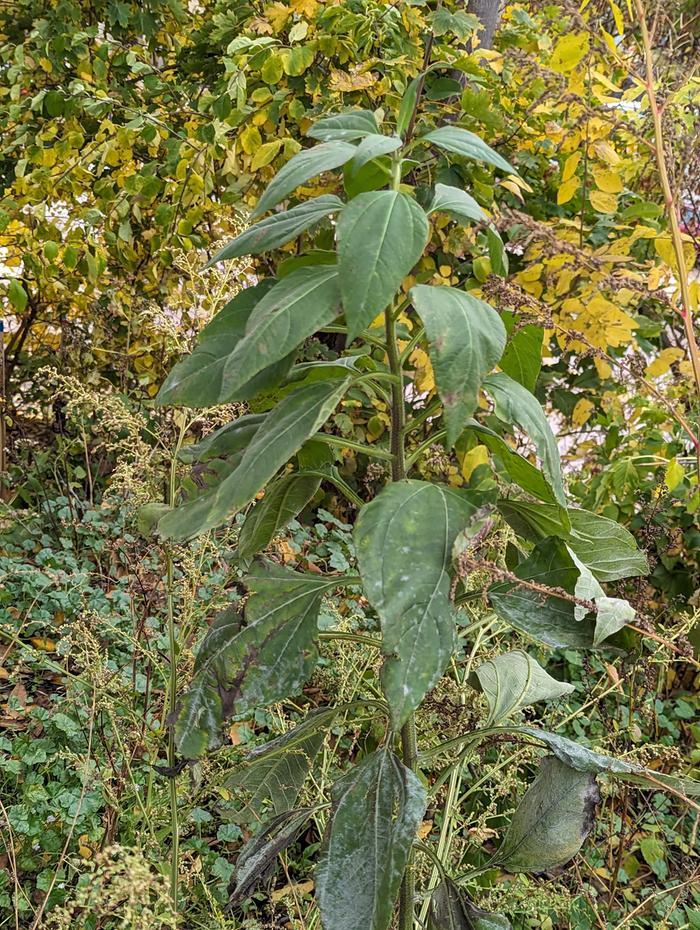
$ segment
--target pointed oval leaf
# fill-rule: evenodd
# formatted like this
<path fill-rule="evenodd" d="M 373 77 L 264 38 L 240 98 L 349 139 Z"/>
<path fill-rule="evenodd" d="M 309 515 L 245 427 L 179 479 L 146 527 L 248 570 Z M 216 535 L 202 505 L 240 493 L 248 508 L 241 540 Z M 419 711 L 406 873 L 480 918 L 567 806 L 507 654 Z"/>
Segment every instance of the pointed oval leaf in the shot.
<path fill-rule="evenodd" d="M 455 126 L 442 126 L 421 137 L 420 141 L 432 143 L 442 149 L 471 159 L 488 163 L 510 174 L 517 174 L 516 170 L 505 159 L 486 144 L 480 137 L 469 131 Z"/>
<path fill-rule="evenodd" d="M 553 490 L 557 501 L 562 507 L 566 507 L 566 502 L 559 451 L 548 420 L 537 399 L 520 384 L 504 373 L 498 373 L 485 379 L 484 386 L 494 400 L 496 415 L 503 421 L 520 427 L 533 442 L 542 465 L 542 469 L 549 485 Z"/>
<path fill-rule="evenodd" d="M 366 596 L 379 615 L 383 632 L 383 650 L 387 657 L 382 674 L 382 683 L 391 708 L 393 725 L 399 726 L 419 703 L 426 692 L 437 683 L 454 647 L 454 616 L 449 597 L 451 552 L 457 535 L 467 524 L 479 505 L 464 492 L 416 480 L 406 480 L 390 484 L 359 512 L 354 533 L 358 562 Z"/>
<path fill-rule="evenodd" d="M 534 392 L 541 367 L 543 336 L 543 331 L 541 327 L 531 324 L 523 326 L 515 330 L 517 320 L 514 313 L 503 313 L 502 317 L 509 335 L 508 342 L 499 364 L 502 371 L 521 384 L 530 392 Z"/>
<path fill-rule="evenodd" d="M 264 421 L 266 414 L 247 414 L 208 434 L 200 441 L 183 447 L 178 456 L 180 460 L 187 463 L 198 462 L 206 462 L 216 458 L 223 458 L 235 455 L 244 451 L 261 425 Z"/>
<path fill-rule="evenodd" d="M 225 360 L 218 403 L 225 403 L 236 397 L 242 388 L 263 370 L 294 352 L 306 338 L 333 321 L 340 311 L 340 295 L 337 270 L 334 265 L 319 265 L 300 268 L 286 276 L 275 285 L 254 308 L 247 322 L 245 334 Z"/>
<path fill-rule="evenodd" d="M 335 784 L 332 791 L 333 808 L 316 873 L 316 893 L 324 930 L 387 930 L 391 921 L 395 902 L 410 850 L 426 808 L 426 792 L 418 778 L 387 749 L 381 749 L 366 757 Z"/>
<path fill-rule="evenodd" d="M 352 340 L 380 313 L 390 304 L 403 280 L 420 258 L 428 241 L 429 225 L 425 213 L 415 200 L 402 192 L 383 190 L 359 194 L 345 208 L 340 215 L 337 226 L 340 289 L 348 327 L 348 339 Z"/>
<path fill-rule="evenodd" d="M 475 906 L 464 891 L 457 886 L 455 882 L 444 876 L 440 883 L 431 896 L 430 909 L 430 930 L 511 930 L 511 923 L 505 916 L 488 912 Z"/>
<path fill-rule="evenodd" d="M 298 187 L 319 174 L 342 166 L 354 156 L 356 149 L 354 145 L 340 141 L 323 142 L 312 148 L 300 151 L 285 164 L 271 182 L 259 200 L 251 216 L 254 220 L 271 209 L 281 201 L 285 199 Z"/>
<path fill-rule="evenodd" d="M 490 710 L 487 726 L 508 717 L 522 708 L 543 700 L 554 700 L 574 691 L 574 685 L 559 681 L 548 674 L 537 661 L 526 653 L 518 650 L 502 654 L 484 663 L 475 670 L 473 683 L 481 689 L 487 698 Z"/>
<path fill-rule="evenodd" d="M 205 266 L 205 270 L 222 261 L 249 255 L 254 255 L 273 250 L 291 241 L 324 218 L 342 209 L 344 202 L 334 195 L 325 195 L 304 202 L 284 212 L 274 214 L 247 229 L 219 251 Z"/>
<path fill-rule="evenodd" d="M 267 490 L 263 499 L 256 504 L 247 516 L 239 536 L 238 555 L 244 561 L 248 561 L 265 548 L 270 542 L 309 502 L 320 486 L 320 478 L 314 475 L 294 474 L 280 480 Z"/>
<path fill-rule="evenodd" d="M 448 446 L 452 446 L 464 429 L 476 408 L 482 379 L 492 370 L 501 357 L 506 341 L 506 330 L 498 314 L 491 306 L 469 294 L 450 287 L 418 285 L 411 288 L 410 297 L 424 325 L 428 339 L 430 356 L 444 410 Z"/>
<path fill-rule="evenodd" d="M 171 511 L 158 523 L 158 531 L 163 538 L 187 539 L 220 525 L 253 500 L 256 494 L 323 424 L 331 414 L 347 389 L 351 379 L 324 381 L 303 385 L 288 395 L 268 413 L 264 422 L 259 428 L 234 471 L 215 488 L 198 498 Z"/>
<path fill-rule="evenodd" d="M 352 142 L 372 134 L 379 134 L 379 129 L 373 112 L 361 109 L 355 109 L 328 116 L 316 121 L 306 133 L 309 137 L 322 141 L 337 141 Z"/>
<path fill-rule="evenodd" d="M 400 138 L 395 135 L 368 135 L 358 144 L 356 153 L 347 166 L 352 176 L 366 164 L 374 159 L 391 153 L 400 147 L 402 143 Z"/>
<path fill-rule="evenodd" d="M 579 852 L 594 823 L 596 805 L 600 798 L 595 776 L 571 768 L 553 755 L 542 759 L 538 775 L 518 804 L 495 860 L 507 871 L 540 873 L 566 864 Z"/>
<path fill-rule="evenodd" d="M 489 217 L 472 196 L 465 191 L 455 187 L 438 183 L 435 187 L 433 199 L 428 210 L 429 214 L 437 211 L 447 213 L 452 217 L 463 222 L 489 222 Z"/>

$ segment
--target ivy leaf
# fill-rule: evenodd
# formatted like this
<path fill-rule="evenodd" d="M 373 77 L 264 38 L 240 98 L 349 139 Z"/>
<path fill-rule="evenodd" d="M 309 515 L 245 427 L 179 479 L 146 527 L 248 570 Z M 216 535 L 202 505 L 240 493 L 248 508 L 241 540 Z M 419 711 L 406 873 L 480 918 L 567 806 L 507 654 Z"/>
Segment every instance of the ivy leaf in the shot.
<path fill-rule="evenodd" d="M 263 424 L 259 427 L 236 468 L 214 489 L 168 513 L 158 524 L 158 531 L 162 538 L 187 539 L 218 526 L 253 500 L 256 494 L 323 424 L 331 414 L 347 389 L 351 379 L 324 381 L 303 385 L 288 395 L 268 413 Z"/>
<path fill-rule="evenodd" d="M 269 543 L 309 502 L 320 486 L 320 477 L 302 474 L 291 474 L 281 479 L 266 491 L 264 498 L 256 504 L 247 516 L 239 536 L 238 555 L 245 562 L 264 549 Z"/>
<path fill-rule="evenodd" d="M 265 419 L 266 414 L 247 414 L 208 434 L 200 441 L 182 447 L 178 456 L 180 460 L 187 463 L 198 462 L 203 463 L 213 459 L 234 456 L 244 451 Z"/>
<path fill-rule="evenodd" d="M 488 912 L 475 906 L 464 891 L 459 888 L 454 881 L 445 876 L 431 896 L 429 917 L 431 930 L 511 930 L 511 923 L 505 916 Z"/>
<path fill-rule="evenodd" d="M 510 174 L 517 174 L 514 168 L 500 155 L 491 148 L 477 135 L 467 130 L 454 126 L 442 126 L 421 137 L 419 141 L 431 143 L 446 151 L 454 153 L 470 159 L 488 163 Z"/>
<path fill-rule="evenodd" d="M 174 366 L 157 394 L 157 402 L 162 405 L 181 405 L 197 408 L 212 406 L 220 402 L 223 391 L 223 376 L 226 360 L 245 335 L 247 323 L 256 306 L 275 284 L 274 279 L 268 279 L 255 286 L 242 291 L 220 311 L 218 315 L 201 331 L 194 351 Z M 293 358 L 291 354 L 259 372 L 238 391 L 236 400 L 246 400 L 258 393 L 276 386 L 291 369 Z"/>
<path fill-rule="evenodd" d="M 539 701 L 556 699 L 575 690 L 573 685 L 559 681 L 548 674 L 536 660 L 522 651 L 512 651 L 498 656 L 484 663 L 476 669 L 470 681 L 484 693 L 488 701 L 490 712 L 486 725 L 492 725 L 523 708 Z"/>
<path fill-rule="evenodd" d="M 373 111 L 357 109 L 349 110 L 317 120 L 306 133 L 310 137 L 324 142 L 335 141 L 352 142 L 373 134 L 379 134 L 379 129 Z"/>
<path fill-rule="evenodd" d="M 319 265 L 300 268 L 286 276 L 275 285 L 254 308 L 247 322 L 245 334 L 225 360 L 218 402 L 224 403 L 236 398 L 242 388 L 264 369 L 294 352 L 306 338 L 333 321 L 340 311 L 340 296 L 337 270 L 334 265 Z"/>
<path fill-rule="evenodd" d="M 537 399 L 519 383 L 502 372 L 485 378 L 484 386 L 494 400 L 496 416 L 503 421 L 520 427 L 534 443 L 547 481 L 554 492 L 557 502 L 564 508 L 566 504 L 559 451 L 549 423 Z"/>
<path fill-rule="evenodd" d="M 340 289 L 348 327 L 348 341 L 354 339 L 380 313 L 389 305 L 404 278 L 420 258 L 428 240 L 429 226 L 425 213 L 414 199 L 401 192 L 383 190 L 358 194 L 344 209 L 338 218 L 337 229 Z"/>
<path fill-rule="evenodd" d="M 383 648 L 386 659 L 382 673 L 382 682 L 391 710 L 393 726 L 398 728 L 418 705 L 426 692 L 437 683 L 454 648 L 455 638 L 454 612 L 450 600 L 450 577 L 448 573 L 454 541 L 478 507 L 465 492 L 416 480 L 405 480 L 390 484 L 360 510 L 354 533 L 358 562 L 366 596 L 380 617 L 383 633 Z"/>
<path fill-rule="evenodd" d="M 514 813 L 501 846 L 496 855 L 496 862 L 509 872 L 528 872 L 539 873 L 564 865 L 578 853 L 594 825 L 596 805 L 600 798 L 594 774 L 574 770 L 554 756 L 548 756 L 541 761 L 539 773 L 521 800 Z"/>
<path fill-rule="evenodd" d="M 278 248 L 292 240 L 327 216 L 342 209 L 344 202 L 334 195 L 325 195 L 304 202 L 283 212 L 274 214 L 247 229 L 218 252 L 205 266 L 205 270 L 222 261 L 248 255 L 255 255 Z"/>
<path fill-rule="evenodd" d="M 226 787 L 233 789 L 242 789 L 252 794 L 246 805 L 247 809 L 258 812 L 269 799 L 275 813 L 280 814 L 293 808 L 313 762 L 325 739 L 322 728 L 330 725 L 338 712 L 338 708 L 332 707 L 310 713 L 300 724 L 281 736 L 251 751 L 246 758 L 244 765 L 226 781 Z"/>
<path fill-rule="evenodd" d="M 485 223 L 489 222 L 489 217 L 472 196 L 459 188 L 439 183 L 435 185 L 433 199 L 428 210 L 428 214 L 438 211 L 447 213 L 456 219 L 466 222 L 472 221 Z"/>
<path fill-rule="evenodd" d="M 290 159 L 280 170 L 260 198 L 250 218 L 255 219 L 271 209 L 278 203 L 286 198 L 298 187 L 321 173 L 338 168 L 353 157 L 357 147 L 346 142 L 338 141 L 329 141 L 299 152 Z"/>
<path fill-rule="evenodd" d="M 557 648 L 589 649 L 594 645 L 594 621 L 587 617 L 578 622 L 574 616 L 574 605 L 570 600 L 554 595 L 547 595 L 512 582 L 503 582 L 490 586 L 488 593 L 489 599 L 497 615 L 516 628 L 545 644 Z M 515 569 L 514 573 L 518 578 L 551 588 L 559 588 L 572 595 L 579 576 L 579 571 L 564 543 L 556 538 L 549 537 L 537 543 L 530 556 Z"/>
<path fill-rule="evenodd" d="M 530 324 L 521 327 L 514 332 L 516 318 L 514 314 L 506 312 L 501 315 L 509 336 L 508 342 L 499 364 L 503 372 L 522 385 L 533 394 L 541 367 L 543 334 L 543 330 L 538 326 Z"/>
<path fill-rule="evenodd" d="M 426 793 L 421 781 L 386 748 L 368 755 L 335 783 L 332 790 L 333 811 L 328 826 L 316 875 L 316 893 L 324 930 L 387 930 L 391 921 L 395 901 L 411 847 L 426 808 Z"/>
<path fill-rule="evenodd" d="M 261 831 L 246 842 L 239 852 L 235 866 L 234 879 L 231 884 L 229 906 L 235 906 L 250 896 L 257 886 L 265 880 L 272 872 L 278 855 L 293 843 L 299 836 L 314 812 L 314 808 L 301 808 L 284 812 L 269 820 Z"/>
<path fill-rule="evenodd" d="M 302 574 L 269 564 L 254 571 L 245 579 L 250 595 L 246 603 L 244 627 L 238 618 L 227 611 L 213 624 L 198 653 L 192 687 L 184 696 L 175 731 L 179 751 L 187 758 L 195 758 L 219 742 L 222 722 L 227 718 L 282 699 L 298 692 L 310 675 L 317 661 L 317 618 L 323 594 L 338 584 L 338 578 Z"/>
<path fill-rule="evenodd" d="M 505 346 L 506 332 L 498 313 L 486 303 L 468 294 L 450 287 L 418 285 L 411 289 L 410 296 L 428 335 L 430 356 L 444 410 L 448 446 L 453 446 L 476 408 L 482 379 L 498 362 Z"/>

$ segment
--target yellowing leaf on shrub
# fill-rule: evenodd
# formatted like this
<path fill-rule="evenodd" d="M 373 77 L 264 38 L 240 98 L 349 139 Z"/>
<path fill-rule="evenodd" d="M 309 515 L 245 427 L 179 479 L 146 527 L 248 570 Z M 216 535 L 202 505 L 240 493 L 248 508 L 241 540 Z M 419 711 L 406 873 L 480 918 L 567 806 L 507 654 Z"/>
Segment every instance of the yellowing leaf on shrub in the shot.
<path fill-rule="evenodd" d="M 657 237 L 654 242 L 655 249 L 657 253 L 668 266 L 677 274 L 678 270 L 678 265 L 672 239 L 669 235 Z M 686 271 L 693 267 L 695 260 L 695 251 L 694 242 L 684 235 L 683 240 L 683 255 L 685 261 Z"/>
<path fill-rule="evenodd" d="M 591 191 L 589 197 L 591 205 L 597 212 L 604 213 L 614 213 L 617 209 L 617 198 L 615 194 L 608 193 L 601 191 Z"/>
<path fill-rule="evenodd" d="M 624 20 L 622 12 L 618 4 L 613 1 L 615 0 L 608 0 L 609 5 L 612 12 L 616 28 L 618 35 L 623 36 L 624 34 Z"/>
<path fill-rule="evenodd" d="M 649 378 L 659 377 L 669 372 L 673 364 L 684 357 L 684 353 L 682 349 L 670 347 L 662 350 L 656 358 L 647 366 L 645 374 Z"/>
<path fill-rule="evenodd" d="M 582 154 L 580 151 L 576 151 L 566 159 L 562 171 L 562 182 L 565 182 L 572 178 L 582 158 Z"/>
<path fill-rule="evenodd" d="M 282 145 L 282 140 L 275 140 L 261 145 L 253 157 L 251 163 L 251 170 L 255 171 L 269 164 L 277 155 Z"/>
<path fill-rule="evenodd" d="M 589 37 L 587 33 L 569 33 L 559 40 L 549 61 L 548 66 L 553 70 L 563 73 L 573 70 L 582 60 L 588 52 L 589 44 Z"/>
<path fill-rule="evenodd" d="M 670 460 L 666 468 L 664 478 L 664 482 L 668 490 L 672 491 L 683 481 L 685 474 L 683 467 L 679 462 L 677 458 Z"/>
<path fill-rule="evenodd" d="M 423 392 L 429 392 L 434 389 L 435 383 L 433 369 L 427 353 L 422 348 L 418 347 L 410 355 L 409 360 L 414 367 L 415 371 L 415 384 L 418 391 Z"/>
<path fill-rule="evenodd" d="M 611 144 L 607 141 L 603 139 L 598 139 L 593 142 L 593 148 L 597 156 L 605 163 L 610 166 L 614 166 L 619 164 L 621 159 Z"/>
<path fill-rule="evenodd" d="M 461 463 L 461 469 L 463 477 L 468 481 L 474 471 L 478 466 L 489 463 L 489 453 L 487 447 L 483 445 L 478 445 L 464 454 Z"/>
<path fill-rule="evenodd" d="M 318 0 L 291 0 L 290 5 L 291 9 L 295 12 L 310 19 L 313 19 L 319 6 Z"/>
<path fill-rule="evenodd" d="M 557 194 L 557 204 L 561 205 L 566 203 L 571 200 L 579 188 L 581 183 L 578 177 L 574 176 L 565 181 L 559 188 Z"/>
<path fill-rule="evenodd" d="M 345 72 L 337 69 L 331 71 L 329 83 L 331 90 L 343 92 L 352 92 L 366 89 L 371 86 L 377 81 L 377 75 L 369 71 L 362 72 L 358 66 L 349 72 Z"/>
<path fill-rule="evenodd" d="M 524 199 L 520 189 L 516 183 L 508 178 L 499 181 L 498 183 L 507 190 L 512 193 L 522 202 L 524 202 Z"/>
<path fill-rule="evenodd" d="M 574 427 L 578 428 L 583 426 L 590 417 L 595 408 L 594 404 L 589 400 L 585 398 L 581 398 L 576 404 L 572 412 L 572 423 Z"/>
<path fill-rule="evenodd" d="M 48 652 L 55 652 L 57 647 L 55 641 L 51 639 L 43 637 L 31 637 L 30 641 L 35 648 L 41 651 Z"/>
<path fill-rule="evenodd" d="M 310 67 L 314 60 L 315 52 L 311 46 L 306 45 L 284 50 L 282 59 L 284 72 L 289 76 L 301 76 Z"/>
<path fill-rule="evenodd" d="M 255 154 L 262 144 L 262 138 L 258 129 L 253 126 L 248 126 L 242 130 L 238 137 L 241 146 L 246 153 L 250 155 Z"/>
<path fill-rule="evenodd" d="M 622 179 L 618 173 L 612 170 L 598 167 L 594 167 L 592 173 L 596 185 L 601 191 L 614 194 L 619 193 L 623 190 L 623 184 Z"/>

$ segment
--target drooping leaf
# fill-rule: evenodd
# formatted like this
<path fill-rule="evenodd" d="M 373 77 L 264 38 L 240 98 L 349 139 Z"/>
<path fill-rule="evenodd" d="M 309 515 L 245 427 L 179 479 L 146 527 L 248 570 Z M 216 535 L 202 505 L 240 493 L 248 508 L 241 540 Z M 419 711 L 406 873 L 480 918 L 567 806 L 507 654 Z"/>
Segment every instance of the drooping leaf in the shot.
<path fill-rule="evenodd" d="M 574 603 L 569 599 L 506 581 L 490 586 L 488 593 L 489 599 L 497 615 L 519 630 L 552 647 L 585 649 L 593 647 L 595 624 L 589 615 L 578 622 L 574 616 Z M 515 569 L 514 573 L 520 580 L 562 590 L 572 597 L 579 575 L 579 571 L 563 542 L 551 536 L 537 543 L 530 556 Z"/>
<path fill-rule="evenodd" d="M 268 414 L 244 452 L 240 462 L 231 474 L 214 489 L 168 513 L 158 524 L 158 531 L 163 538 L 186 539 L 218 526 L 253 500 L 256 494 L 323 424 L 335 408 L 348 387 L 349 379 L 336 381 L 324 381 L 303 385 L 287 396 Z"/>
<path fill-rule="evenodd" d="M 372 134 L 379 134 L 379 129 L 373 111 L 358 109 L 349 110 L 322 118 L 314 122 L 306 134 L 310 137 L 323 142 L 334 141 L 352 142 Z"/>
<path fill-rule="evenodd" d="M 691 798 L 700 796 L 700 781 L 682 776 L 674 776 L 646 768 L 637 763 L 608 756 L 586 748 L 576 742 L 558 734 L 527 726 L 507 727 L 510 732 L 522 733 L 545 743 L 554 755 L 568 766 L 581 772 L 594 774 L 609 773 L 636 784 L 670 790 L 675 793 Z"/>
<path fill-rule="evenodd" d="M 507 277 L 509 270 L 509 264 L 508 257 L 505 246 L 500 234 L 495 226 L 489 225 L 486 231 L 489 255 L 492 271 L 495 275 L 502 277 Z"/>
<path fill-rule="evenodd" d="M 489 222 L 488 216 L 471 195 L 461 189 L 451 186 L 438 183 L 435 187 L 433 199 L 428 210 L 429 214 L 437 211 L 447 213 L 451 216 L 463 222 Z"/>
<path fill-rule="evenodd" d="M 388 190 L 361 193 L 347 205 L 340 215 L 337 226 L 340 289 L 348 327 L 348 339 L 352 340 L 380 313 L 389 305 L 404 278 L 422 255 L 429 236 L 429 226 L 425 213 L 416 201 L 404 193 Z"/>
<path fill-rule="evenodd" d="M 264 498 L 256 504 L 247 516 L 239 536 L 238 555 L 245 563 L 263 550 L 276 535 L 303 509 L 319 488 L 320 484 L 320 477 L 302 474 L 291 474 L 282 478 L 266 491 Z"/>
<path fill-rule="evenodd" d="M 216 458 L 224 458 L 233 456 L 244 451 L 265 419 L 266 414 L 246 414 L 208 434 L 199 442 L 184 446 L 179 453 L 180 460 L 187 463 L 196 462 L 206 462 Z"/>
<path fill-rule="evenodd" d="M 164 382 L 157 396 L 157 403 L 164 405 L 181 405 L 198 408 L 212 406 L 220 402 L 223 391 L 222 383 L 225 364 L 228 357 L 244 337 L 248 321 L 256 306 L 275 284 L 274 279 L 266 279 L 256 286 L 243 290 L 219 312 L 200 334 L 194 351 L 175 365 Z M 290 355 L 261 371 L 239 391 L 235 399 L 247 400 L 257 393 L 274 387 L 284 378 L 291 368 L 294 356 Z"/>
<path fill-rule="evenodd" d="M 255 219 L 271 209 L 278 203 L 286 198 L 298 187 L 321 173 L 338 168 L 354 156 L 356 149 L 354 145 L 341 141 L 329 141 L 301 151 L 292 157 L 280 170 L 268 186 L 258 202 L 251 218 Z"/>
<path fill-rule="evenodd" d="M 487 725 L 493 724 L 511 715 L 524 707 L 539 701 L 556 699 L 575 690 L 573 685 L 559 681 L 548 674 L 537 661 L 526 653 L 518 650 L 502 654 L 485 662 L 476 669 L 470 682 L 479 687 L 486 696 L 490 711 Z"/>
<path fill-rule="evenodd" d="M 348 168 L 351 174 L 354 174 L 367 163 L 383 155 L 390 154 L 401 146 L 401 139 L 395 135 L 366 135 L 358 145 L 356 153 L 348 164 Z"/>
<path fill-rule="evenodd" d="M 227 718 L 282 699 L 297 692 L 308 678 L 317 660 L 317 618 L 323 594 L 337 585 L 339 579 L 315 575 L 305 575 L 269 564 L 252 572 L 246 580 L 250 595 L 246 603 L 244 627 L 237 617 L 225 614 L 215 622 L 203 642 L 197 658 L 192 686 L 184 696 L 176 725 L 176 740 L 180 753 L 187 758 L 195 758 L 219 742 L 222 722 Z"/>
<path fill-rule="evenodd" d="M 303 722 L 281 736 L 251 751 L 242 767 L 226 781 L 227 788 L 240 789 L 252 793 L 245 809 L 259 812 L 268 800 L 274 812 L 280 814 L 293 808 L 313 762 L 325 738 L 323 728 L 329 726 L 338 712 L 338 708 L 333 707 L 310 713 Z"/>
<path fill-rule="evenodd" d="M 607 596 L 597 579 L 587 566 L 576 556 L 572 549 L 568 547 L 569 552 L 579 571 L 579 577 L 576 583 L 574 592 L 577 598 L 594 603 L 596 619 L 594 638 L 594 645 L 598 645 L 604 640 L 633 621 L 635 617 L 635 610 L 626 600 Z M 574 604 L 574 619 L 581 621 L 589 609 L 583 604 Z"/>
<path fill-rule="evenodd" d="M 314 808 L 302 808 L 297 810 L 289 810 L 279 814 L 270 820 L 262 830 L 245 843 L 238 855 L 235 866 L 234 877 L 229 887 L 229 907 L 235 906 L 249 897 L 258 885 L 271 875 L 278 855 L 296 840 L 314 812 Z"/>
<path fill-rule="evenodd" d="M 521 327 L 514 331 L 516 323 L 515 315 L 511 313 L 504 313 L 502 317 L 510 337 L 500 361 L 499 366 L 506 374 L 526 388 L 529 392 L 534 392 L 541 367 L 543 334 L 543 330 L 538 326 L 530 324 Z"/>
<path fill-rule="evenodd" d="M 566 502 L 559 451 L 549 423 L 538 401 L 527 389 L 504 373 L 498 373 L 485 379 L 484 386 L 494 400 L 496 415 L 504 422 L 519 426 L 533 442 L 542 465 L 542 469 L 549 485 L 553 490 L 557 501 L 562 507 L 566 507 Z"/>
<path fill-rule="evenodd" d="M 430 921 L 430 930 L 511 930 L 511 923 L 505 916 L 489 912 L 475 906 L 464 891 L 457 886 L 455 882 L 444 876 L 431 897 L 429 917 Z"/>
<path fill-rule="evenodd" d="M 477 405 L 479 391 L 483 377 L 490 372 L 499 360 L 505 345 L 506 332 L 498 313 L 486 303 L 453 287 L 418 285 L 411 289 L 410 296 L 423 323 L 428 337 L 430 354 L 440 396 L 443 403 L 448 445 L 452 446 L 467 424 Z"/>
<path fill-rule="evenodd" d="M 596 805 L 600 798 L 595 775 L 573 769 L 554 756 L 547 756 L 541 761 L 539 773 L 521 800 L 514 813 L 495 860 L 507 871 L 540 873 L 566 864 L 579 852 L 594 823 Z"/>
<path fill-rule="evenodd" d="M 368 756 L 334 784 L 332 792 L 333 808 L 316 873 L 316 893 L 324 930 L 387 930 L 391 920 L 395 901 L 409 852 L 425 810 L 426 792 L 420 780 L 387 749 L 381 749 Z"/>
<path fill-rule="evenodd" d="M 366 596 L 379 615 L 382 624 L 385 661 L 381 680 L 391 709 L 393 725 L 398 728 L 418 705 L 426 692 L 437 683 L 454 648 L 455 635 L 454 614 L 449 598 L 450 584 L 449 568 L 454 540 L 479 506 L 464 492 L 416 480 L 406 480 L 390 484 L 359 512 L 354 533 L 358 562 Z"/>
<path fill-rule="evenodd" d="M 319 197 L 306 201 L 283 212 L 274 214 L 247 229 L 224 247 L 208 262 L 204 269 L 209 268 L 222 261 L 248 255 L 254 255 L 275 249 L 289 242 L 330 214 L 338 212 L 343 206 L 343 201 L 333 195 L 324 195 Z"/>
<path fill-rule="evenodd" d="M 480 137 L 469 131 L 456 126 L 446 125 L 433 130 L 424 136 L 422 136 L 420 141 L 431 143 L 446 151 L 454 153 L 470 159 L 488 163 L 510 174 L 518 174 L 515 170 L 505 159 L 486 144 Z"/>
<path fill-rule="evenodd" d="M 219 402 L 227 402 L 237 396 L 241 388 L 263 369 L 289 355 L 320 328 L 332 322 L 340 311 L 340 295 L 337 270 L 334 265 L 320 265 L 300 268 L 281 279 L 262 299 L 253 310 L 247 323 L 245 334 L 225 360 Z"/>

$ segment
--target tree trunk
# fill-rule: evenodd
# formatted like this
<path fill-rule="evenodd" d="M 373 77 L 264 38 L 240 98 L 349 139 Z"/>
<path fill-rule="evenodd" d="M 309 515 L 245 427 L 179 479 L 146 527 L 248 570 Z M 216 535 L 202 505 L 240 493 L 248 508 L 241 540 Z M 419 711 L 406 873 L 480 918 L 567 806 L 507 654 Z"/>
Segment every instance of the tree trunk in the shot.
<path fill-rule="evenodd" d="M 467 7 L 469 13 L 475 14 L 480 21 L 481 27 L 478 32 L 480 47 L 491 49 L 494 34 L 499 24 L 501 16 L 501 0 L 469 0 Z"/>

